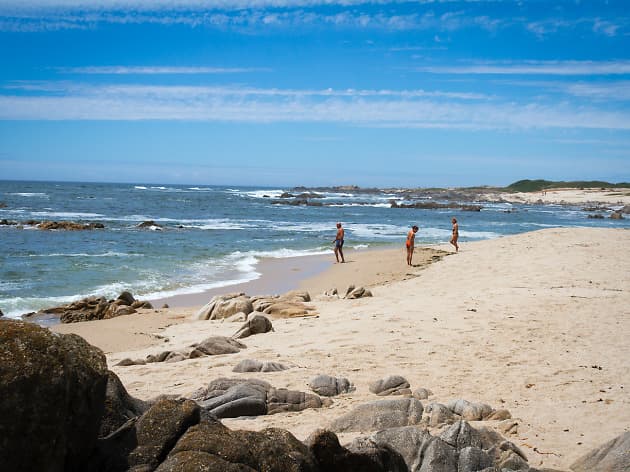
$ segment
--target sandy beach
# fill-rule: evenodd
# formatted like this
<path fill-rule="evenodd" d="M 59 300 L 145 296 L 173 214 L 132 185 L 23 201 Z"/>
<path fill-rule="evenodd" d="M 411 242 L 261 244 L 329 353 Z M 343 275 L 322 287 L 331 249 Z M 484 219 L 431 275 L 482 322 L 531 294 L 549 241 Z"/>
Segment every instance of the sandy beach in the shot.
<path fill-rule="evenodd" d="M 630 242 L 628 230 L 557 228 L 462 245 L 461 252 L 434 258 L 434 263 L 426 264 L 437 251 L 452 252 L 446 247 L 416 250 L 417 267 L 406 268 L 402 248 L 382 251 L 348 252 L 348 264 L 335 264 L 317 276 L 303 280 L 300 287 L 311 291 L 317 317 L 272 320 L 275 331 L 244 339 L 247 348 L 237 354 L 214 356 L 178 362 L 122 367 L 116 365 L 123 357 L 142 358 L 149 353 L 186 346 L 212 335 L 232 335 L 240 324 L 218 321 L 189 321 L 198 307 L 162 310 L 108 320 L 55 326 L 54 331 L 78 333 L 107 353 L 108 363 L 132 395 L 146 400 L 160 394 L 186 395 L 219 377 L 262 378 L 277 387 L 308 391 L 307 384 L 316 374 L 346 375 L 356 386 L 355 392 L 335 397 L 332 407 L 259 417 L 223 420 L 228 427 L 257 430 L 275 425 L 289 430 L 302 439 L 355 406 L 379 398 L 368 391 L 368 383 L 393 373 L 405 376 L 413 388 L 426 387 L 435 393 L 427 402 L 462 398 L 508 409 L 519 425 L 508 438 L 525 451 L 532 466 L 567 468 L 577 457 L 630 428 L 630 260 L 623 252 Z M 231 369 L 242 359 L 278 361 L 292 368 L 287 371 L 255 374 L 234 374 Z M 336 287 L 341 291 L 350 283 L 369 285 L 375 297 L 352 300 L 322 297 L 322 289 Z M 341 434 L 341 441 L 351 440 L 356 434 Z"/>

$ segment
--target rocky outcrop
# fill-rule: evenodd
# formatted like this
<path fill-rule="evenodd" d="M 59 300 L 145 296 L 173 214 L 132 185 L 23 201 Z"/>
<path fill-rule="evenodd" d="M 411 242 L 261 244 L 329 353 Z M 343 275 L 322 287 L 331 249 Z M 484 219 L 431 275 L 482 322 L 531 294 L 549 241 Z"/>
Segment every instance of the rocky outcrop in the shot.
<path fill-rule="evenodd" d="M 412 398 L 403 398 L 399 399 L 384 400 L 362 404 L 358 406 L 348 413 L 337 418 L 331 424 L 330 429 L 336 432 L 359 431 L 372 431 L 403 426 L 416 425 L 420 424 L 423 412 L 423 406 L 420 401 Z"/>
<path fill-rule="evenodd" d="M 147 220 L 137 225 L 137 228 L 145 228 L 157 230 L 160 230 L 164 227 L 161 225 L 156 223 L 155 221 L 151 220 Z"/>
<path fill-rule="evenodd" d="M 374 393 L 380 396 L 397 395 L 411 395 L 410 384 L 405 378 L 399 375 L 391 375 L 387 377 L 370 383 L 369 388 L 370 392 Z"/>
<path fill-rule="evenodd" d="M 286 370 L 290 368 L 280 363 L 268 361 L 263 362 L 251 359 L 247 359 L 242 361 L 233 368 L 232 371 L 241 373 L 248 372 L 276 372 Z"/>
<path fill-rule="evenodd" d="M 476 403 L 462 399 L 454 400 L 447 404 L 447 406 L 453 413 L 459 415 L 464 419 L 470 421 L 477 421 L 484 420 L 493 413 L 494 409 L 489 405 L 481 403 Z"/>
<path fill-rule="evenodd" d="M 571 465 L 570 469 L 575 472 L 622 472 L 630 470 L 630 432 L 625 432 L 614 439 L 598 447 L 584 455 Z"/>
<path fill-rule="evenodd" d="M 199 343 L 196 343 L 184 349 L 163 351 L 157 354 L 150 354 L 143 360 L 126 358 L 120 361 L 115 365 L 119 366 L 142 365 L 149 363 L 162 362 L 178 362 L 183 360 L 215 355 L 228 354 L 236 353 L 247 346 L 232 338 L 221 336 L 212 336 Z"/>
<path fill-rule="evenodd" d="M 242 339 L 257 334 L 265 333 L 274 330 L 271 322 L 268 318 L 257 312 L 251 312 L 247 320 L 232 337 L 235 339 Z"/>
<path fill-rule="evenodd" d="M 271 316 L 273 318 L 287 318 L 313 316 L 317 316 L 315 308 L 307 303 L 311 301 L 310 293 L 303 291 L 291 291 L 279 296 L 262 296 L 252 298 L 252 303 L 255 310 Z"/>
<path fill-rule="evenodd" d="M 309 408 L 319 408 L 330 405 L 332 402 L 328 399 L 322 399 L 315 395 L 291 390 L 274 388 L 267 382 L 255 379 L 238 379 L 220 378 L 211 382 L 206 389 L 199 390 L 190 396 L 202 406 L 202 408 L 218 418 L 246 416 L 256 416 L 277 413 L 287 411 L 299 411 Z"/>
<path fill-rule="evenodd" d="M 30 470 L 71 471 L 86 470 L 90 453 L 95 446 L 103 411 L 108 374 L 105 356 L 101 350 L 90 345 L 82 338 L 74 334 L 64 335 L 56 334 L 35 324 L 9 320 L 0 320 L 0 419 L 0 460 L 3 470 L 22 471 Z"/>
<path fill-rule="evenodd" d="M 137 300 L 133 296 L 130 292 L 124 291 L 116 300 L 108 300 L 103 297 L 88 297 L 72 303 L 55 307 L 45 309 L 24 315 L 24 318 L 31 319 L 35 319 L 52 315 L 59 316 L 62 323 L 70 323 L 111 318 L 136 313 L 136 309 L 149 309 L 153 308 L 150 302 Z"/>
<path fill-rule="evenodd" d="M 338 378 L 327 375 L 318 375 L 311 380 L 308 384 L 310 389 L 319 395 L 329 397 L 338 395 L 344 393 L 348 393 L 354 391 L 355 389 L 354 385 L 345 377 Z"/>
<path fill-rule="evenodd" d="M 130 420 L 140 416 L 150 407 L 147 402 L 134 398 L 129 394 L 116 374 L 109 370 L 104 405 L 104 410 L 98 437 L 106 437 L 113 433 Z"/>
<path fill-rule="evenodd" d="M 86 224 L 69 221 L 43 221 L 35 225 L 38 229 L 45 230 L 62 230 L 77 231 L 84 230 L 103 229 L 104 225 L 101 223 L 86 223 Z"/>

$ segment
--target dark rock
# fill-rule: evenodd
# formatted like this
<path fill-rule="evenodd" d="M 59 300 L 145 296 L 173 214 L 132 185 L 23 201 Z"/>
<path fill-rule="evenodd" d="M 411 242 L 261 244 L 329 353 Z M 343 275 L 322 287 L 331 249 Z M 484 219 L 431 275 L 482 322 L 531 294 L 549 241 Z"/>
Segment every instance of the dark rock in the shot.
<path fill-rule="evenodd" d="M 216 421 L 203 421 L 198 425 L 191 427 L 179 440 L 169 455 L 166 466 L 174 460 L 181 464 L 184 460 L 182 454 L 196 452 L 220 458 L 223 462 L 213 462 L 220 465 L 215 469 L 199 469 L 206 470 L 227 471 L 231 470 L 248 472 L 252 470 L 271 472 L 315 472 L 320 470 L 310 450 L 290 433 L 282 429 L 270 428 L 259 432 L 249 431 L 232 431 Z M 193 455 L 198 460 L 212 460 L 202 455 Z M 190 469 L 167 469 L 163 468 L 157 470 L 192 470 Z M 235 467 L 225 468 L 224 462 L 230 464 Z"/>
<path fill-rule="evenodd" d="M 630 470 L 630 432 L 625 432 L 614 439 L 592 450 L 580 458 L 571 465 L 570 469 L 575 472 L 622 472 Z"/>
<path fill-rule="evenodd" d="M 155 404 L 143 415 L 138 420 L 135 426 L 137 442 L 138 446 L 129 454 L 128 463 L 130 467 L 136 467 L 142 465 L 150 466 L 150 470 L 154 470 L 160 462 L 164 460 L 177 441 L 186 431 L 189 427 L 199 423 L 200 419 L 200 408 L 195 402 L 188 400 L 177 401 L 173 400 L 162 400 Z"/>
<path fill-rule="evenodd" d="M 7 204 L 4 202 L 0 202 L 0 208 L 7 208 Z"/>
<path fill-rule="evenodd" d="M 588 218 L 591 219 L 604 219 L 604 216 L 601 214 L 591 214 L 593 215 L 588 215 Z"/>
<path fill-rule="evenodd" d="M 257 472 L 256 470 L 248 466 L 238 463 L 235 464 L 228 462 L 217 455 L 213 455 L 202 451 L 182 451 L 168 457 L 156 470 L 156 472 L 192 472 L 205 471 L 228 472 Z"/>
<path fill-rule="evenodd" d="M 104 225 L 101 223 L 92 223 L 84 224 L 75 222 L 67 221 L 48 221 L 38 222 L 30 221 L 26 223 L 36 227 L 42 230 L 62 230 L 77 231 L 84 230 L 103 229 Z"/>
<path fill-rule="evenodd" d="M 415 426 L 407 426 L 405 427 L 389 428 L 376 432 L 365 438 L 356 438 L 360 441 L 368 440 L 378 445 L 388 447 L 395 451 L 402 456 L 409 470 L 414 471 L 420 470 L 424 453 L 430 443 L 436 439 L 426 430 Z"/>
<path fill-rule="evenodd" d="M 400 398 L 402 399 L 383 400 L 359 405 L 350 412 L 338 418 L 332 422 L 330 429 L 336 432 L 357 431 L 372 431 L 395 427 L 415 425 L 419 424 L 422 418 L 423 408 L 422 403 L 418 400 L 411 398 Z"/>
<path fill-rule="evenodd" d="M 137 399 L 129 395 L 122 383 L 115 373 L 109 371 L 104 406 L 104 413 L 102 419 L 98 436 L 102 438 L 108 436 L 116 431 L 131 419 L 138 417 L 148 410 L 149 406 L 147 402 Z"/>
<path fill-rule="evenodd" d="M 138 228 L 162 228 L 163 226 L 156 223 L 152 220 L 147 220 L 137 225 Z"/>
<path fill-rule="evenodd" d="M 369 388 L 370 392 L 374 393 L 380 396 L 394 395 L 411 394 L 410 385 L 408 381 L 403 377 L 399 375 L 389 375 L 391 376 L 370 383 Z"/>
<path fill-rule="evenodd" d="M 123 291 L 117 298 L 116 300 L 122 302 L 122 304 L 129 306 L 131 306 L 136 300 L 132 294 L 128 291 Z"/>
<path fill-rule="evenodd" d="M 263 315 L 256 312 L 252 312 L 246 321 L 232 337 L 235 339 L 241 339 L 252 335 L 264 333 L 274 330 L 271 321 Z"/>
<path fill-rule="evenodd" d="M 338 395 L 344 393 L 348 393 L 354 391 L 355 389 L 354 385 L 345 377 L 337 378 L 326 375 L 318 375 L 309 382 L 308 387 L 319 395 L 329 397 Z"/>
<path fill-rule="evenodd" d="M 82 338 L 74 334 L 65 335 L 55 334 L 35 324 L 9 320 L 0 320 L 0 419 L 0 463 L 5 470 L 44 470 L 48 471 L 83 470 L 96 443 L 102 414 L 108 375 L 105 356 L 101 350 L 90 345 Z"/>
<path fill-rule="evenodd" d="M 284 199 L 290 198 L 294 198 L 296 196 L 288 192 L 284 192 L 278 197 Z"/>
<path fill-rule="evenodd" d="M 407 472 L 408 470 L 403 458 L 397 453 L 387 446 L 382 446 L 369 442 L 353 443 L 352 447 L 347 449 L 341 446 L 336 435 L 332 431 L 318 430 L 310 435 L 306 443 L 322 471 L 333 472 L 359 471 L 364 472 Z"/>
<path fill-rule="evenodd" d="M 0 317 L 3 317 L 4 315 L 4 314 L 0 308 Z"/>
<path fill-rule="evenodd" d="M 247 359 L 242 361 L 233 368 L 232 372 L 274 372 L 286 370 L 289 368 L 284 365 L 276 362 L 262 362 L 255 360 Z"/>

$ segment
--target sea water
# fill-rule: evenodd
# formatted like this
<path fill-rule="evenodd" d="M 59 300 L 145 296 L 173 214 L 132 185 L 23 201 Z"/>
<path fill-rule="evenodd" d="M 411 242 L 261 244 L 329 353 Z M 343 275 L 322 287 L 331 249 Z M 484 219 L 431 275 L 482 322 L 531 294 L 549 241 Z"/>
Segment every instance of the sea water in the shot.
<path fill-rule="evenodd" d="M 220 187 L 215 186 L 34 182 L 0 181 L 0 219 L 22 222 L 30 220 L 101 222 L 106 228 L 86 231 L 44 231 L 31 226 L 0 225 L 0 308 L 8 318 L 90 296 L 116 297 L 122 290 L 129 290 L 139 299 L 155 299 L 225 287 L 259 278 L 257 263 L 262 258 L 282 258 L 331 253 L 336 221 L 342 222 L 346 231 L 346 248 L 373 248 L 403 244 L 409 227 L 415 223 L 421 228 L 416 237 L 417 245 L 443 243 L 450 239 L 452 216 L 459 220 L 461 243 L 550 227 L 571 226 L 630 227 L 630 220 L 590 219 L 580 206 L 501 204 L 484 203 L 480 212 L 391 208 L 390 200 L 405 202 L 396 194 L 352 192 L 320 192 L 323 206 L 299 206 L 274 204 L 288 188 Z M 140 229 L 139 223 L 154 220 L 155 226 Z"/>

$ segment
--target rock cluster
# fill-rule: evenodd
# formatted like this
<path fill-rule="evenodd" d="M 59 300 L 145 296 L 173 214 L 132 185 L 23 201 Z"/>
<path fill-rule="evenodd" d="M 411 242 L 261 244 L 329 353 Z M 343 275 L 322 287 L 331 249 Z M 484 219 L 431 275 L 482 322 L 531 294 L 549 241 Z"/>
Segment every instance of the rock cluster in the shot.
<path fill-rule="evenodd" d="M 250 297 L 243 293 L 235 293 L 215 296 L 193 316 L 193 320 L 206 320 L 229 319 L 240 313 L 247 315 L 253 312 L 269 315 L 273 318 L 285 318 L 309 316 L 316 316 L 314 308 L 306 303 L 312 301 L 308 292 L 300 291 L 292 291 L 280 296 L 266 296 Z"/>
<path fill-rule="evenodd" d="M 143 365 L 148 363 L 165 362 L 178 362 L 183 360 L 215 355 L 228 354 L 236 353 L 247 346 L 232 338 L 220 336 L 212 336 L 199 343 L 194 344 L 185 349 L 163 351 L 157 354 L 150 354 L 144 359 L 134 359 L 126 358 L 115 364 L 118 366 Z"/>
<path fill-rule="evenodd" d="M 366 420 L 334 421 L 338 425 L 352 425 L 371 432 L 342 447 L 336 434 L 329 430 L 317 430 L 303 443 L 286 430 L 271 428 L 260 431 L 238 431 L 229 429 L 213 414 L 242 413 L 257 407 L 269 413 L 312 407 L 318 396 L 274 388 L 260 380 L 219 379 L 209 385 L 198 400 L 163 398 L 146 403 L 131 397 L 115 375 L 107 370 L 104 353 L 75 335 L 59 335 L 33 324 L 0 319 L 0 463 L 4 469 L 15 471 L 45 470 L 54 472 L 83 470 L 105 472 L 132 471 L 183 472 L 197 470 L 238 472 L 333 472 L 352 471 L 379 472 L 448 472 L 481 471 L 485 472 L 538 471 L 529 466 L 523 452 L 493 429 L 483 426 L 474 429 L 466 420 L 459 420 L 436 436 L 418 425 L 424 409 L 419 401 L 412 398 L 385 400 L 361 407 Z M 582 457 L 570 467 L 576 472 L 624 471 L 630 468 L 630 433 L 626 433 Z M 457 401 L 451 406 L 462 415 L 476 409 L 462 401 Z"/>
<path fill-rule="evenodd" d="M 279 413 L 289 411 L 299 411 L 309 408 L 319 408 L 330 405 L 332 401 L 328 399 L 322 399 L 318 396 L 302 392 L 273 387 L 267 382 L 255 379 L 239 379 L 222 378 L 211 381 L 207 388 L 196 391 L 191 396 L 202 408 L 218 418 L 226 418 L 244 416 L 255 416 Z"/>
<path fill-rule="evenodd" d="M 5 219 L 0 220 L 0 225 L 20 226 L 32 226 L 42 230 L 63 230 L 76 231 L 85 230 L 102 229 L 106 227 L 101 223 L 84 223 L 69 221 L 51 221 L 29 220 L 21 222 L 13 221 Z"/>
<path fill-rule="evenodd" d="M 89 297 L 68 304 L 41 310 L 24 315 L 25 318 L 39 317 L 46 315 L 59 315 L 61 323 L 70 323 L 95 320 L 106 319 L 136 313 L 138 309 L 149 309 L 153 308 L 150 302 L 137 300 L 133 296 L 130 292 L 125 291 L 121 293 L 117 299 L 113 300 L 108 300 L 103 297 Z"/>

